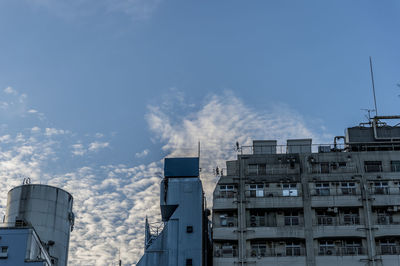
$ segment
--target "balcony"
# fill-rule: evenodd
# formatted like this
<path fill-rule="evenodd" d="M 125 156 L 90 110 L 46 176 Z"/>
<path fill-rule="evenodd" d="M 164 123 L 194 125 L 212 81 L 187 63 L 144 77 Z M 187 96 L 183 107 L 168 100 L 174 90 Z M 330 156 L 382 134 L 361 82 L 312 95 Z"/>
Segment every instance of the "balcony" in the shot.
<path fill-rule="evenodd" d="M 275 192 L 267 193 L 269 192 L 262 192 L 264 193 L 260 193 L 255 197 L 249 197 L 247 198 L 248 202 L 248 208 L 267 208 L 265 207 L 272 208 L 302 208 L 303 206 L 303 202 L 301 197 L 297 194 L 297 196 L 284 196 Z M 250 195 L 250 191 L 246 191 L 246 195 Z"/>
<path fill-rule="evenodd" d="M 394 245 L 378 245 L 377 243 L 376 248 L 376 250 L 378 255 L 400 255 L 400 246 Z"/>
<path fill-rule="evenodd" d="M 250 257 L 256 258 L 269 257 L 294 257 L 305 256 L 306 253 L 305 248 L 301 247 L 280 247 L 278 248 L 265 248 L 251 249 L 247 251 L 247 256 Z"/>
<path fill-rule="evenodd" d="M 321 195 L 321 193 L 316 190 L 312 190 L 311 193 L 312 197 L 311 200 L 311 204 L 313 208 L 324 207 L 335 207 L 339 206 L 344 207 L 353 207 L 362 206 L 361 196 L 358 190 L 351 193 L 353 194 L 336 193 L 336 191 L 332 191 L 332 190 L 328 193 L 323 194 L 325 195 Z"/>
<path fill-rule="evenodd" d="M 214 248 L 214 254 L 213 252 L 214 257 L 230 258 L 234 258 L 237 257 L 238 253 L 237 248 L 236 246 L 221 246 L 223 247 L 218 247 Z"/>
<path fill-rule="evenodd" d="M 317 251 L 318 256 L 355 256 L 364 255 L 366 254 L 366 250 L 364 248 L 360 247 L 320 247 Z"/>
<path fill-rule="evenodd" d="M 215 210 L 221 209 L 225 209 L 223 210 L 230 209 L 236 209 L 237 207 L 237 202 L 236 193 L 233 191 L 226 191 L 222 192 L 218 191 L 215 191 L 213 195 L 213 209 L 217 209 Z"/>

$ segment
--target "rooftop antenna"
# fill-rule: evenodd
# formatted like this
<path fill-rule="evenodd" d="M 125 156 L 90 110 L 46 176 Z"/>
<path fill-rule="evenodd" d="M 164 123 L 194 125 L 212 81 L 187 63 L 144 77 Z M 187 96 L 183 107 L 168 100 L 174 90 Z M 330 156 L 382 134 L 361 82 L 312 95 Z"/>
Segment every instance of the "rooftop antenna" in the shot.
<path fill-rule="evenodd" d="M 373 93 L 374 99 L 375 113 L 377 117 L 378 115 L 378 111 L 376 101 L 375 87 L 374 82 L 373 68 L 372 63 L 372 59 L 370 55 L 369 59 L 370 63 L 370 67 L 371 77 L 372 83 Z"/>

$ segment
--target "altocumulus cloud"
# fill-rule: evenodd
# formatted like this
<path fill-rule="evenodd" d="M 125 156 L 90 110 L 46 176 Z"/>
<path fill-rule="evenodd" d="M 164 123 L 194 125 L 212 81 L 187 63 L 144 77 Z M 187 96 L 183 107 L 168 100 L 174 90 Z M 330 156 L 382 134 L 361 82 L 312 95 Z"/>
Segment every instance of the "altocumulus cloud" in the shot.
<path fill-rule="evenodd" d="M 162 174 L 162 157 L 153 163 L 138 165 L 110 164 L 94 164 L 96 157 L 92 158 L 93 162 L 84 161 L 79 167 L 66 169 L 62 172 L 55 172 L 48 167 L 49 159 L 63 156 L 63 150 L 69 149 L 84 157 L 91 147 L 105 148 L 110 146 L 107 141 L 99 142 L 95 140 L 84 146 L 79 139 L 70 140 L 62 134 L 52 134 L 50 139 L 45 130 L 31 130 L 32 128 L 16 134 L 1 132 L 0 153 L 0 195 L 6 195 L 8 190 L 21 182 L 21 175 L 31 176 L 34 181 L 61 187 L 72 193 L 74 197 L 74 210 L 76 214 L 76 226 L 71 236 L 70 265 L 113 265 L 118 257 L 118 249 L 120 249 L 122 262 L 126 265 L 134 265 L 143 253 L 144 223 L 145 215 L 149 216 L 151 221 L 159 220 L 159 185 Z M 262 112 L 253 110 L 233 95 L 227 94 L 222 96 L 212 95 L 206 98 L 200 106 L 192 106 L 178 116 L 171 115 L 178 104 L 180 99 L 169 99 L 170 103 L 149 106 L 146 118 L 155 140 L 163 144 L 163 149 L 168 156 L 192 156 L 197 154 L 197 142 L 201 141 L 202 153 L 201 162 L 203 183 L 209 204 L 216 179 L 211 172 L 215 166 L 223 167 L 225 160 L 235 158 L 234 144 L 237 140 L 243 145 L 249 145 L 252 139 L 278 139 L 282 141 L 288 138 L 315 137 L 321 133 L 310 129 L 302 116 L 284 105 L 276 105 Z M 0 207 L 4 208 L 7 200 L 2 196 L 0 200 Z M 37 128 L 48 128 L 44 125 L 35 124 Z M 55 129 L 51 132 L 61 132 L 62 129 Z"/>

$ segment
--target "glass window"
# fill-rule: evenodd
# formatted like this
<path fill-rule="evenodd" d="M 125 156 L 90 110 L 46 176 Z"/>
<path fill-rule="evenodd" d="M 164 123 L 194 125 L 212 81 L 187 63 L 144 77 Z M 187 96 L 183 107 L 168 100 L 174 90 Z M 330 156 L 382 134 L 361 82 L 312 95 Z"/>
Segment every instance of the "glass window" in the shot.
<path fill-rule="evenodd" d="M 333 240 L 320 240 L 319 243 L 319 254 L 322 255 L 334 255 L 335 253 L 335 245 Z"/>
<path fill-rule="evenodd" d="M 320 164 L 321 169 L 321 173 L 329 173 L 329 163 L 327 162 L 323 163 Z"/>
<path fill-rule="evenodd" d="M 299 242 L 286 242 L 286 256 L 300 256 L 301 254 L 301 247 Z"/>
<path fill-rule="evenodd" d="M 252 257 L 259 256 L 263 257 L 267 255 L 266 254 L 267 247 L 265 242 L 255 242 L 251 243 L 251 255 Z"/>
<path fill-rule="evenodd" d="M 381 254 L 384 255 L 398 254 L 397 253 L 396 246 L 396 242 L 393 240 L 381 240 L 379 244 L 381 250 Z"/>
<path fill-rule="evenodd" d="M 284 219 L 285 225 L 290 226 L 300 225 L 299 224 L 299 215 L 298 211 L 288 211 L 284 213 Z"/>
<path fill-rule="evenodd" d="M 315 185 L 316 195 L 325 196 L 331 195 L 330 194 L 330 188 L 329 183 L 315 183 Z"/>
<path fill-rule="evenodd" d="M 394 172 L 400 172 L 400 161 L 391 161 L 391 171 Z"/>
<path fill-rule="evenodd" d="M 250 197 L 264 197 L 264 185 L 262 184 L 251 184 L 253 185 L 249 185 Z"/>
<path fill-rule="evenodd" d="M 284 183 L 286 184 L 282 184 L 283 190 L 283 196 L 298 196 L 297 185 L 296 183 Z"/>
<path fill-rule="evenodd" d="M 389 191 L 388 182 L 374 182 L 373 188 L 374 194 L 389 194 Z"/>
<path fill-rule="evenodd" d="M 219 187 L 220 193 L 220 197 L 225 197 L 229 198 L 234 197 L 234 185 L 220 185 Z"/>
<path fill-rule="evenodd" d="M 341 182 L 341 190 L 342 194 L 347 195 L 355 195 L 356 193 L 356 186 L 355 182 Z"/>
<path fill-rule="evenodd" d="M 343 211 L 343 219 L 344 225 L 351 225 L 360 224 L 360 220 L 358 210 L 347 210 Z"/>
<path fill-rule="evenodd" d="M 365 161 L 364 164 L 365 172 L 382 172 L 382 162 L 380 161 Z"/>

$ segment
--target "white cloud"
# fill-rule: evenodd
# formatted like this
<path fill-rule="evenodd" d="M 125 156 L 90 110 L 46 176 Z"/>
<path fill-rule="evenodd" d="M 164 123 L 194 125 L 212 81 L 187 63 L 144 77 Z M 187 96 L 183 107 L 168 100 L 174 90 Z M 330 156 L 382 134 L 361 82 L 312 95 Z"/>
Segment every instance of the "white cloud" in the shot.
<path fill-rule="evenodd" d="M 41 130 L 39 127 L 35 126 L 32 128 L 31 127 L 31 132 L 34 133 L 39 133 Z"/>
<path fill-rule="evenodd" d="M 28 109 L 28 113 L 34 114 L 39 112 L 38 111 L 34 109 L 30 109 L 29 111 Z"/>
<path fill-rule="evenodd" d="M 46 136 L 61 135 L 66 133 L 67 132 L 61 129 L 51 128 L 45 128 L 45 134 Z"/>
<path fill-rule="evenodd" d="M 85 154 L 86 152 L 86 151 L 83 146 L 83 145 L 79 143 L 77 144 L 72 145 L 73 150 L 72 151 L 73 154 L 76 155 L 81 156 Z"/>
<path fill-rule="evenodd" d="M 107 147 L 109 147 L 109 143 L 107 142 L 98 142 L 96 141 L 91 143 L 90 142 L 88 150 L 91 151 L 97 151 L 101 149 L 103 149 Z"/>
<path fill-rule="evenodd" d="M 34 6 L 44 7 L 54 14 L 58 16 L 69 20 L 92 15 L 100 13 L 106 15 L 109 13 L 122 13 L 127 15 L 136 20 L 140 20 L 149 18 L 159 6 L 162 0 L 55 0 L 57 1 L 49 0 L 25 0 L 29 3 Z"/>
<path fill-rule="evenodd" d="M 150 151 L 147 149 L 146 149 L 141 152 L 135 154 L 135 157 L 140 158 L 146 157 L 149 153 Z"/>
<path fill-rule="evenodd" d="M 11 87 L 10 86 L 6 87 L 3 91 L 7 94 L 12 94 L 16 95 L 17 93 L 17 91 Z"/>

